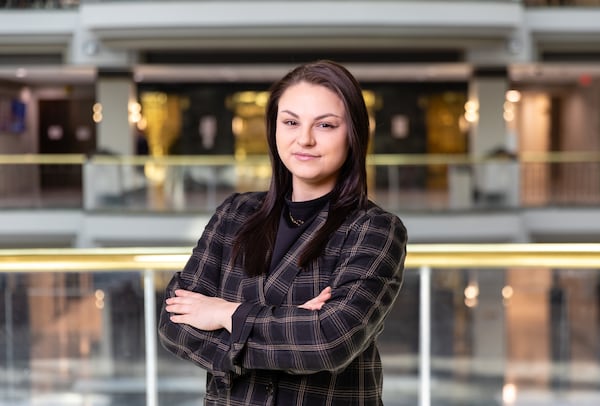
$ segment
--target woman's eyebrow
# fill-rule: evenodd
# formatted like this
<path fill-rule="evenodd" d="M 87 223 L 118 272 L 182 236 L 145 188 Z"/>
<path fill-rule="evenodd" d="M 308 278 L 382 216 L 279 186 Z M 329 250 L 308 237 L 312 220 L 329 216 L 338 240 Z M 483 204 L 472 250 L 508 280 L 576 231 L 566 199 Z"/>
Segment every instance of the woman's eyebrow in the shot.
<path fill-rule="evenodd" d="M 332 113 L 328 113 L 321 115 L 314 118 L 314 120 L 318 120 L 329 117 L 342 118 L 342 117 L 336 114 Z M 286 113 L 291 115 L 296 118 L 299 118 L 299 115 L 289 110 L 283 110 L 279 112 L 282 113 Z"/>
<path fill-rule="evenodd" d="M 283 110 L 279 112 L 282 113 L 286 113 L 291 115 L 297 118 L 300 117 L 297 114 L 291 111 L 287 110 Z"/>

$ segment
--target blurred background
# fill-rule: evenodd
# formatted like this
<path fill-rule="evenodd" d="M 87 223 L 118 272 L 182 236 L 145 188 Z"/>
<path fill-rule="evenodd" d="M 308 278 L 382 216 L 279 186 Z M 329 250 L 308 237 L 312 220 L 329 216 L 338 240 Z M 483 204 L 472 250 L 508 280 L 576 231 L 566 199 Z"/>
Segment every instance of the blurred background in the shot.
<path fill-rule="evenodd" d="M 0 405 L 201 405 L 204 372 L 156 347 L 154 323 L 166 282 L 176 268 L 155 270 L 135 267 L 135 247 L 160 254 L 173 249 L 185 259 L 218 203 L 231 192 L 267 189 L 270 175 L 264 124 L 264 110 L 270 84 L 296 65 L 321 58 L 343 63 L 360 80 L 372 123 L 368 173 L 371 199 L 402 217 L 409 231 L 409 247 L 425 246 L 430 255 L 438 245 L 459 244 L 469 261 L 430 268 L 411 263 L 398 302 L 380 339 L 385 370 L 385 405 L 600 405 L 600 260 L 579 265 L 577 250 L 598 251 L 600 225 L 600 1 L 495 1 L 309 0 L 148 1 L 59 0 L 53 1 L 0 1 L 0 310 Z M 507 244 L 535 250 L 541 245 L 539 265 L 512 260 L 520 253 L 502 254 Z M 544 260 L 568 245 L 571 256 L 559 265 Z M 74 269 L 88 249 L 100 258 L 96 265 Z M 496 258 L 483 264 L 475 253 L 483 243 Z M 36 267 L 28 268 L 30 254 L 47 253 Z M 129 261 L 110 266 L 116 252 L 128 254 Z"/>

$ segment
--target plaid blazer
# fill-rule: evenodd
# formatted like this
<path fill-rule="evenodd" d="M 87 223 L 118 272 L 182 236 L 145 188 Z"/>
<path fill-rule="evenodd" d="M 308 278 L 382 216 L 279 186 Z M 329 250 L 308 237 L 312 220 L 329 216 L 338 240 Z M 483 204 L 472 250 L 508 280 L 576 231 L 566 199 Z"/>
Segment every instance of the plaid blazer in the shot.
<path fill-rule="evenodd" d="M 174 296 L 174 289 L 181 288 L 242 303 L 232 317 L 232 330 L 202 331 L 187 325 L 172 323 L 163 308 L 159 324 L 159 336 L 164 347 L 179 357 L 189 360 L 208 371 L 204 405 L 285 405 L 382 405 L 382 367 L 375 340 L 383 329 L 384 320 L 397 296 L 402 283 L 407 237 L 406 230 L 399 218 L 370 203 L 367 210 L 355 211 L 331 237 L 320 256 L 302 270 L 297 264 L 298 256 L 305 244 L 327 218 L 327 207 L 321 211 L 271 273 L 255 277 L 247 277 L 239 261 L 233 264 L 231 257 L 234 236 L 240 227 L 256 209 L 264 197 L 264 191 L 232 195 L 220 205 L 206 227 L 183 270 L 175 274 L 167 287 L 166 297 Z M 315 296 L 327 286 L 332 286 L 332 298 L 318 311 L 305 310 L 297 307 Z"/>

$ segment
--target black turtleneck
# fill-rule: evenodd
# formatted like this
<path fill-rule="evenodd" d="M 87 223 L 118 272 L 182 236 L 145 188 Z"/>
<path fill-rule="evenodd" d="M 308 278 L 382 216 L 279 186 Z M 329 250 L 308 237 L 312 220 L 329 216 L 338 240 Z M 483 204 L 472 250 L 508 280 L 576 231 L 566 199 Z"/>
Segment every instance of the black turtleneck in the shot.
<path fill-rule="evenodd" d="M 276 237 L 275 245 L 271 261 L 270 271 L 278 264 L 301 234 L 305 231 L 325 205 L 326 205 L 330 198 L 330 193 L 316 199 L 300 202 L 293 202 L 290 198 L 286 198 L 284 207 L 281 212 L 279 225 Z"/>

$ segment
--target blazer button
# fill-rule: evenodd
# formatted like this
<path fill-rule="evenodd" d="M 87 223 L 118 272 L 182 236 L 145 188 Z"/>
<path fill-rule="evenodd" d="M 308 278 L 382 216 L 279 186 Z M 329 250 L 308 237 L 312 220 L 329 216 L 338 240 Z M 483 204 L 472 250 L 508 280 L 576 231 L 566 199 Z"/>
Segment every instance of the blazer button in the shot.
<path fill-rule="evenodd" d="M 270 384 L 266 385 L 266 390 L 269 395 L 272 395 L 274 390 L 274 386 L 273 383 L 268 383 Z"/>

